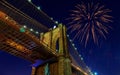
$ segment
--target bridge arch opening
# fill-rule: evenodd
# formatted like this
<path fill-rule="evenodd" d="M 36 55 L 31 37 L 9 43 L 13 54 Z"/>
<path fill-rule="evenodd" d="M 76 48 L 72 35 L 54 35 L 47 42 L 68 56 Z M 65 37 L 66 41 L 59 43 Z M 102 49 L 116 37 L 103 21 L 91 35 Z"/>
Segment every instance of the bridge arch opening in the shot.
<path fill-rule="evenodd" d="M 56 42 L 56 51 L 58 54 L 59 50 L 59 37 L 58 40 Z"/>

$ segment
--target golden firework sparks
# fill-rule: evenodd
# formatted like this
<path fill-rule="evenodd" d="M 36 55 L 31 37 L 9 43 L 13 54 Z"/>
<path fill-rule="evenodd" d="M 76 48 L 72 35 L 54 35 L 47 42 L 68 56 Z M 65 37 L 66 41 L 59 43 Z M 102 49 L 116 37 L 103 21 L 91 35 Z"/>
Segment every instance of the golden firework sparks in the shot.
<path fill-rule="evenodd" d="M 106 38 L 106 34 L 108 33 L 108 30 L 112 27 L 106 23 L 112 22 L 111 18 L 113 17 L 108 14 L 108 13 L 112 11 L 110 9 L 106 9 L 104 5 L 100 5 L 98 2 L 97 4 L 89 3 L 86 4 L 82 3 L 83 4 L 78 4 L 74 7 L 77 9 L 70 11 L 73 13 L 71 13 L 69 18 L 66 19 L 70 21 L 68 24 L 69 25 L 68 30 L 70 30 L 70 33 L 74 33 L 72 32 L 77 31 L 77 33 L 75 33 L 75 35 L 73 39 L 73 40 L 77 38 L 78 39 L 79 39 L 82 44 L 83 41 L 85 45 L 85 47 L 90 39 L 91 38 L 93 39 L 94 43 L 98 44 L 99 38 L 102 37 Z"/>

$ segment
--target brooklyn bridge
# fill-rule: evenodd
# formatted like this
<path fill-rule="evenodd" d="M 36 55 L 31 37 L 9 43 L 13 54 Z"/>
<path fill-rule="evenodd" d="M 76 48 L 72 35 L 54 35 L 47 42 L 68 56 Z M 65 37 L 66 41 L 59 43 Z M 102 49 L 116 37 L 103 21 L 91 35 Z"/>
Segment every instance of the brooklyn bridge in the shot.
<path fill-rule="evenodd" d="M 80 58 L 79 54 L 76 54 L 75 49 L 73 45 L 69 39 L 66 33 L 66 29 L 65 25 L 56 23 L 55 21 L 51 19 L 48 15 L 38 8 L 28 0 L 0 0 L 0 50 L 4 51 L 8 53 L 17 57 L 19 57 L 34 64 L 36 63 L 36 60 L 41 60 L 42 62 L 41 64 L 32 67 L 31 75 L 91 75 L 91 73 L 89 69 L 85 63 L 80 59 L 78 60 L 74 58 Z M 56 25 L 58 27 L 50 28 L 47 26 L 52 26 L 52 25 Z M 37 18 L 39 18 L 39 21 L 34 18 L 35 16 L 33 15 L 36 14 L 37 14 Z M 33 12 L 34 14 L 26 13 L 28 10 Z"/>

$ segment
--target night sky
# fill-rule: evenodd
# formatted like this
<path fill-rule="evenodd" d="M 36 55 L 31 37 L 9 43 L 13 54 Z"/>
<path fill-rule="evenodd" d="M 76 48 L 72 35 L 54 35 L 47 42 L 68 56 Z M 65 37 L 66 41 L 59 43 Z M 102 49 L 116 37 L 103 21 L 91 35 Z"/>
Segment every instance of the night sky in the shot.
<path fill-rule="evenodd" d="M 78 51 L 82 56 L 84 59 L 84 61 L 89 67 L 93 72 L 97 72 L 98 74 L 99 75 L 120 75 L 120 38 L 120 5 L 118 0 L 95 0 L 105 5 L 105 7 L 110 9 L 113 11 L 110 13 L 113 17 L 113 23 L 110 23 L 111 27 L 112 25 L 112 30 L 109 31 L 111 32 L 107 35 L 107 39 L 105 40 L 100 41 L 100 42 L 99 46 L 94 44 L 88 44 L 88 46 L 86 48 L 82 45 L 76 40 L 74 41 L 75 45 L 78 49 Z M 55 20 L 59 22 L 60 23 L 67 24 L 66 18 L 69 17 L 70 12 L 69 11 L 73 9 L 76 4 L 80 3 L 80 0 L 35 0 L 31 1 L 37 6 L 40 6 L 42 10 Z M 31 63 L 20 58 L 16 57 L 13 56 L 4 52 L 0 51 L 0 75 L 30 75 L 31 73 Z M 69 36 L 72 38 L 72 35 Z M 92 0 L 91 0 L 91 1 L 95 2 Z M 86 1 L 87 3 L 87 0 Z"/>

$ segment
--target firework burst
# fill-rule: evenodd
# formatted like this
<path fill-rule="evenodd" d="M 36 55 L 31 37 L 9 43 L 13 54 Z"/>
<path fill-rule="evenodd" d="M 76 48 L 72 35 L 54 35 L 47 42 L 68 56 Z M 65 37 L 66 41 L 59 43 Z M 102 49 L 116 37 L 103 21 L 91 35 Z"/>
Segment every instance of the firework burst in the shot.
<path fill-rule="evenodd" d="M 67 24 L 69 25 L 68 30 L 70 30 L 70 33 L 72 33 L 76 31 L 77 31 L 77 32 L 74 37 L 73 40 L 75 39 L 79 39 L 81 43 L 84 43 L 86 45 L 91 38 L 93 39 L 94 43 L 98 44 L 99 38 L 102 37 L 106 38 L 106 34 L 108 34 L 108 30 L 112 27 L 106 23 L 112 22 L 111 18 L 113 17 L 108 14 L 108 13 L 112 11 L 110 10 L 105 8 L 104 5 L 100 5 L 98 2 L 97 4 L 89 3 L 86 4 L 82 3 L 83 4 L 78 4 L 74 7 L 76 8 L 75 10 L 71 10 L 72 14 L 70 14 L 70 18 L 67 18 L 67 20 L 71 21 Z"/>

